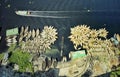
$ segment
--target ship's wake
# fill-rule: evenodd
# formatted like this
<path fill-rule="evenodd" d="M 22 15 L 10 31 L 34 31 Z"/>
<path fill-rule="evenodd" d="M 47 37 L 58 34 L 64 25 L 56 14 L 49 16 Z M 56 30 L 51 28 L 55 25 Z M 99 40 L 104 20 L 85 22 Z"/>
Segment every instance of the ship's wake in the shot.
<path fill-rule="evenodd" d="M 38 17 L 47 18 L 68 18 L 79 17 L 77 16 L 88 14 L 86 15 L 93 13 L 99 14 L 108 13 L 109 14 L 113 12 L 113 13 L 118 12 L 116 13 L 120 13 L 120 11 L 116 10 L 118 11 L 110 10 L 84 10 L 80 11 L 19 11 L 19 13 L 16 13 L 16 14 L 24 16 Z M 25 12 L 25 13 L 24 14 L 24 12 Z"/>

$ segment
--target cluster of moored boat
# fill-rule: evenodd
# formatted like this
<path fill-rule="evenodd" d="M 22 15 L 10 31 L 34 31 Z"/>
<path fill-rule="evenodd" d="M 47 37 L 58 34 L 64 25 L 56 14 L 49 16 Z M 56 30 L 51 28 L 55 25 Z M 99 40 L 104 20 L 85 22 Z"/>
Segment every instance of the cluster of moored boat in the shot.
<path fill-rule="evenodd" d="M 17 43 L 17 39 L 16 41 L 17 36 L 13 36 L 9 37 L 9 36 L 6 38 L 7 46 L 11 46 L 11 44 L 13 44 Z"/>

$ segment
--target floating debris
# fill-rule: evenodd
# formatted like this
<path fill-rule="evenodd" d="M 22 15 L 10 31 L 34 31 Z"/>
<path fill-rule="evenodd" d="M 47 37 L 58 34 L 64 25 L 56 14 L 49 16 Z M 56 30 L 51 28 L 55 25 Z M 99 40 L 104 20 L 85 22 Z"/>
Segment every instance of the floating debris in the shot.
<path fill-rule="evenodd" d="M 91 12 L 91 10 L 87 10 L 87 12 Z"/>
<path fill-rule="evenodd" d="M 29 1 L 29 4 L 33 4 L 33 1 Z"/>
<path fill-rule="evenodd" d="M 12 6 L 9 4 L 6 6 L 9 8 Z"/>

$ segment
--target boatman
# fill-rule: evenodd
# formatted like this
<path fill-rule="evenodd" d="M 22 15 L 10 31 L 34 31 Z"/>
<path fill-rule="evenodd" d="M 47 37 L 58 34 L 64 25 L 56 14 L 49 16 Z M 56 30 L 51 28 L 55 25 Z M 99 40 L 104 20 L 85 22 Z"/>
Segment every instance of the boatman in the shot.
<path fill-rule="evenodd" d="M 27 15 L 30 15 L 32 13 L 29 11 L 27 11 Z"/>

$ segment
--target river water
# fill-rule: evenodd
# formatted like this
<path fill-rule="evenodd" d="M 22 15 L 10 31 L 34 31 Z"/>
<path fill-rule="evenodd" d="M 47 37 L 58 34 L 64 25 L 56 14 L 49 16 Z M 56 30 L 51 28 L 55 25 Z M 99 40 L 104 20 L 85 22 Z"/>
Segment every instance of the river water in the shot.
<path fill-rule="evenodd" d="M 61 37 L 64 36 L 65 38 L 65 43 L 66 49 L 71 50 L 74 48 L 71 48 L 72 44 L 67 37 L 70 35 L 70 28 L 80 24 L 86 24 L 90 26 L 93 28 L 99 29 L 100 28 L 106 28 L 109 32 L 109 37 L 113 36 L 114 33 L 120 33 L 120 4 L 120 0 L 1 0 L 0 3 L 0 27 L 2 27 L 2 31 L 1 34 L 5 39 L 5 33 L 6 29 L 17 27 L 26 26 L 30 26 L 31 30 L 33 28 L 38 28 L 42 29 L 45 25 L 51 25 L 58 29 L 59 35 L 58 41 L 57 44 L 58 47 L 61 40 Z M 15 12 L 17 10 L 22 10 L 41 11 L 68 11 L 68 13 L 57 14 L 61 16 L 62 16 L 66 15 L 70 17 L 66 18 L 60 18 L 42 17 L 27 17 L 16 15 Z M 0 44 L 1 47 L 0 48 L 1 50 L 6 49 L 5 42 L 5 41 L 3 38 L 2 41 Z M 50 13 L 47 15 L 51 15 Z M 78 12 L 79 10 L 79 13 L 75 13 Z M 43 15 L 45 15 L 44 13 Z"/>

